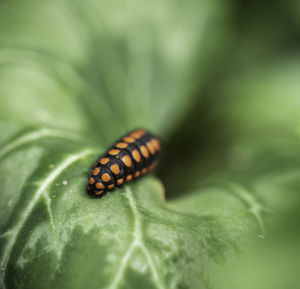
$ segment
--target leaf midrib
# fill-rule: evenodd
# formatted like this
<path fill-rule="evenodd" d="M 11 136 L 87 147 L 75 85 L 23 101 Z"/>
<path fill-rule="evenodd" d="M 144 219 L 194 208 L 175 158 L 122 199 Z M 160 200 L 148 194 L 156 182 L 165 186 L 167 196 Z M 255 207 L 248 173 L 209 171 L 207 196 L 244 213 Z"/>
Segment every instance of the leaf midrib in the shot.
<path fill-rule="evenodd" d="M 125 187 L 126 192 L 125 197 L 127 198 L 128 202 L 133 214 L 134 222 L 134 229 L 133 234 L 134 238 L 132 243 L 122 258 L 120 264 L 118 271 L 111 283 L 108 287 L 110 289 L 115 289 L 119 286 L 125 271 L 127 265 L 128 265 L 130 258 L 132 254 L 136 248 L 140 248 L 144 254 L 146 258 L 152 274 L 155 284 L 158 289 L 165 289 L 160 279 L 154 263 L 152 259 L 151 255 L 148 250 L 143 241 L 142 230 L 142 217 L 137 207 L 136 202 L 134 199 L 134 195 L 130 187 Z"/>
<path fill-rule="evenodd" d="M 94 152 L 90 149 L 86 149 L 76 154 L 72 154 L 70 155 L 54 169 L 50 172 L 46 178 L 41 182 L 41 184 L 36 191 L 33 198 L 28 205 L 24 210 L 19 219 L 15 225 L 11 230 L 6 244 L 3 251 L 3 255 L 1 259 L 0 266 L 3 271 L 2 275 L 1 273 L 0 285 L 2 284 L 5 289 L 5 281 L 4 283 L 5 275 L 5 268 L 9 260 L 11 253 L 16 242 L 17 238 L 21 231 L 24 225 L 30 216 L 34 208 L 43 194 L 54 181 L 64 170 L 75 162 L 84 157 Z"/>

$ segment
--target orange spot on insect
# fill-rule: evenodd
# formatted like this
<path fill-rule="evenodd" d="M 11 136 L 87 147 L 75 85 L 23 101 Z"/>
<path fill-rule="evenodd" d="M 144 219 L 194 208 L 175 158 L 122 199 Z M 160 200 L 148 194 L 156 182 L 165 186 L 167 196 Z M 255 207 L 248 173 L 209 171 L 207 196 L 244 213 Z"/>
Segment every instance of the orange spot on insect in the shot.
<path fill-rule="evenodd" d="M 132 151 L 132 155 L 135 160 L 135 161 L 140 162 L 141 158 L 141 156 L 137 149 L 136 149 Z"/>
<path fill-rule="evenodd" d="M 101 177 L 101 179 L 105 182 L 109 182 L 111 179 L 110 175 L 108 173 L 104 173 Z"/>
<path fill-rule="evenodd" d="M 150 171 L 154 169 L 157 165 L 157 161 L 155 161 L 148 167 L 148 171 Z"/>
<path fill-rule="evenodd" d="M 139 139 L 140 137 L 140 135 L 138 133 L 134 132 L 130 134 L 130 137 L 132 137 L 136 139 Z"/>
<path fill-rule="evenodd" d="M 111 155 L 115 155 L 119 154 L 120 150 L 116 149 L 111 149 L 108 153 Z"/>
<path fill-rule="evenodd" d="M 94 191 L 95 195 L 101 195 L 104 191 L 105 190 L 97 191 L 96 190 Z"/>
<path fill-rule="evenodd" d="M 152 144 L 156 150 L 157 151 L 161 150 L 160 149 L 160 142 L 157 138 L 153 138 L 151 141 Z"/>
<path fill-rule="evenodd" d="M 155 154 L 155 149 L 151 142 L 149 142 L 151 141 L 147 142 L 147 144 L 146 144 L 149 150 L 152 155 Z"/>
<path fill-rule="evenodd" d="M 143 168 L 141 172 L 143 175 L 147 173 L 147 168 Z"/>
<path fill-rule="evenodd" d="M 114 184 L 111 184 L 106 187 L 111 190 L 114 188 Z"/>
<path fill-rule="evenodd" d="M 97 182 L 95 186 L 96 186 L 97 189 L 104 189 L 105 187 L 102 183 L 98 182 Z"/>
<path fill-rule="evenodd" d="M 125 155 L 122 159 L 123 163 L 128 167 L 131 167 L 132 163 L 131 158 L 129 156 Z"/>
<path fill-rule="evenodd" d="M 110 159 L 108 158 L 101 158 L 99 162 L 103 165 L 104 165 L 109 162 Z"/>
<path fill-rule="evenodd" d="M 138 139 L 146 133 L 144 130 L 137 130 L 133 132 L 129 135 L 135 138 L 136 139 Z"/>
<path fill-rule="evenodd" d="M 148 158 L 149 156 L 149 152 L 145 146 L 144 145 L 140 147 L 140 150 L 142 154 L 145 158 Z"/>
<path fill-rule="evenodd" d="M 135 135 L 139 135 L 139 137 L 140 137 L 146 134 L 146 131 L 142 129 L 139 129 L 133 132 Z"/>
<path fill-rule="evenodd" d="M 110 168 L 112 172 L 116 175 L 118 175 L 120 173 L 120 169 L 118 165 L 117 164 L 113 164 L 113 166 L 112 164 Z"/>
<path fill-rule="evenodd" d="M 93 177 L 90 177 L 89 180 L 89 184 L 94 184 L 95 181 Z"/>
<path fill-rule="evenodd" d="M 124 137 L 123 140 L 128 143 L 132 143 L 135 142 L 135 138 L 128 136 L 126 137 Z"/>
<path fill-rule="evenodd" d="M 136 178 L 138 178 L 139 177 L 141 173 L 138 171 L 134 174 L 135 179 Z"/>
<path fill-rule="evenodd" d="M 128 175 L 126 178 L 126 181 L 129 182 L 132 180 L 132 175 Z"/>
<path fill-rule="evenodd" d="M 123 177 L 122 179 L 118 179 L 117 182 L 118 186 L 119 185 L 123 184 L 124 180 Z"/>
<path fill-rule="evenodd" d="M 97 169 L 96 167 L 93 171 L 93 175 L 95 176 L 99 174 L 100 170 L 101 169 L 97 167 Z"/>
<path fill-rule="evenodd" d="M 126 148 L 128 145 L 128 144 L 124 142 L 120 142 L 116 144 L 116 147 L 122 149 L 122 148 Z"/>

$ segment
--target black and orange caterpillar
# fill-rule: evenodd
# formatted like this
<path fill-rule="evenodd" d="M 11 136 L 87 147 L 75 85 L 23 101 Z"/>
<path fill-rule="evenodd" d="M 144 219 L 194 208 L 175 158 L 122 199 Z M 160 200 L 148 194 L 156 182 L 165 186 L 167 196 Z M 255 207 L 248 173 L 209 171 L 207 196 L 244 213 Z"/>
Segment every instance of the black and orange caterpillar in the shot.
<path fill-rule="evenodd" d="M 117 187 L 119 187 L 126 183 L 133 181 L 151 171 L 157 166 L 161 145 L 159 139 L 143 129 L 139 129 L 129 133 L 121 138 L 110 147 L 107 152 L 104 153 L 95 164 L 93 169 L 89 178 L 88 191 L 91 194 L 97 197 L 102 197 L 105 192 L 114 190 Z"/>

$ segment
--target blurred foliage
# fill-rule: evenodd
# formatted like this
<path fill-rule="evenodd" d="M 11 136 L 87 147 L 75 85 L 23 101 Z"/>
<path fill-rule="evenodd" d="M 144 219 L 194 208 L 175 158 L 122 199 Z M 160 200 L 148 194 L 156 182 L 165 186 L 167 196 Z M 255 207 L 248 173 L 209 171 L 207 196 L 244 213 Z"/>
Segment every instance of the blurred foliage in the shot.
<path fill-rule="evenodd" d="M 300 107 L 299 3 L 295 1 L 217 1 L 202 0 L 145 2 L 135 0 L 106 2 L 69 0 L 61 1 L 4 1 L 0 1 L 0 229 L 1 288 L 217 288 L 273 289 L 300 288 L 297 277 L 300 257 L 299 239 Z M 97 200 L 88 197 L 85 191 L 87 175 L 90 165 L 109 144 L 122 134 L 136 127 L 145 127 L 161 137 L 165 146 L 157 175 L 162 181 L 150 176 Z"/>

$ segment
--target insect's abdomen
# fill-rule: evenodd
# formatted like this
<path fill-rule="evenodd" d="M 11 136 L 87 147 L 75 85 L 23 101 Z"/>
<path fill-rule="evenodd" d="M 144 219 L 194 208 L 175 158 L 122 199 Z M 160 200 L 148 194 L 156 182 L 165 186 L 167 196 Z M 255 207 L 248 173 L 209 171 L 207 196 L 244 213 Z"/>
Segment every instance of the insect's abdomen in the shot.
<path fill-rule="evenodd" d="M 133 181 L 139 178 L 155 168 L 158 162 L 158 158 L 160 150 L 160 140 L 144 130 L 140 129 L 132 132 L 118 140 L 106 153 L 102 155 L 95 165 L 89 179 L 88 192 L 95 196 L 100 197 L 107 191 L 113 190 L 117 187 L 119 187 L 126 183 Z"/>

